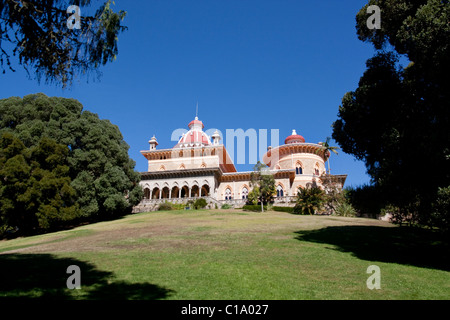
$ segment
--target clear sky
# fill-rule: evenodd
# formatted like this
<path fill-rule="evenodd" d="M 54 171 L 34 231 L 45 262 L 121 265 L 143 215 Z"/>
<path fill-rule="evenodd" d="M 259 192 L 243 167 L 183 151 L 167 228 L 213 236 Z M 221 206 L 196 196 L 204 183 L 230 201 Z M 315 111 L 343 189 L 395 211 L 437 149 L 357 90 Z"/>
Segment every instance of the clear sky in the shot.
<path fill-rule="evenodd" d="M 125 140 L 130 146 L 129 154 L 136 162 L 136 171 L 147 171 L 147 162 L 139 151 L 149 149 L 148 140 L 155 134 L 161 148 L 171 148 L 177 143 L 170 138 L 174 129 L 183 128 L 195 117 L 197 100 L 199 108 L 198 115 L 207 129 L 218 128 L 224 135 L 227 129 L 279 130 L 281 145 L 294 128 L 309 142 L 324 141 L 332 132 L 331 124 L 337 119 L 338 108 L 345 93 L 356 89 L 359 80 L 365 69 L 365 63 L 374 53 L 372 46 L 357 39 L 355 15 L 368 0 L 320 1 L 292 0 L 173 0 L 125 1 L 116 0 L 115 9 L 128 11 L 124 23 L 129 29 L 119 35 L 119 53 L 116 61 L 101 68 L 103 75 L 98 82 L 81 78 L 70 88 L 64 90 L 54 85 L 38 84 L 35 79 L 30 79 L 14 59 L 13 66 L 18 72 L 0 75 L 0 98 L 42 92 L 49 96 L 60 96 L 78 99 L 89 110 L 119 126 Z M 358 185 L 369 182 L 364 165 L 342 151 L 331 157 L 331 170 L 333 174 L 348 174 L 346 185 Z M 249 171 L 254 166 L 248 163 L 236 165 L 238 171 Z M 330 145 L 338 145 L 332 140 Z"/>

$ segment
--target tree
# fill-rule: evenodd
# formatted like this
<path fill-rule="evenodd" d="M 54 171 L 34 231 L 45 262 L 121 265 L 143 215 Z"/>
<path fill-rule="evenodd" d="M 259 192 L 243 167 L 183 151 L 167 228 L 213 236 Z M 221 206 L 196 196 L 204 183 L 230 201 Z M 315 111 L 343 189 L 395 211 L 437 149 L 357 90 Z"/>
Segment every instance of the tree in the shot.
<path fill-rule="evenodd" d="M 433 203 L 432 212 L 430 219 L 431 219 L 434 225 L 438 226 L 443 232 L 449 233 L 450 221 L 449 223 L 450 217 L 450 186 L 444 188 L 439 188 L 437 200 Z"/>
<path fill-rule="evenodd" d="M 250 191 L 248 195 L 248 199 L 247 203 L 249 203 L 253 205 L 257 205 L 258 201 L 260 197 L 260 191 L 258 186 L 254 186 L 252 190 Z"/>
<path fill-rule="evenodd" d="M 328 174 L 331 174 L 330 165 L 330 160 L 331 152 L 336 153 L 334 154 L 338 155 L 337 149 L 338 151 L 340 148 L 335 146 L 331 146 L 329 143 L 331 139 L 332 138 L 328 137 L 327 138 L 325 142 L 320 142 L 321 147 L 322 148 L 318 149 L 317 153 L 322 152 L 323 152 L 324 156 L 327 160 L 328 164 Z"/>
<path fill-rule="evenodd" d="M 450 15 L 450 7 L 448 1 L 432 0 L 418 0 L 414 1 L 398 0 L 371 0 L 357 15 L 357 33 L 360 40 L 372 43 L 377 51 L 374 57 L 368 60 L 366 70 L 360 80 L 358 88 L 354 91 L 346 93 L 339 108 L 338 120 L 333 124 L 333 137 L 345 152 L 353 155 L 364 162 L 375 186 L 381 189 L 386 201 L 400 208 L 404 216 L 416 216 L 416 223 L 429 224 L 432 204 L 437 199 L 439 188 L 444 188 L 450 185 L 450 142 L 449 119 L 450 101 L 449 96 L 450 80 L 447 73 L 450 68 L 450 25 L 447 20 Z M 367 29 L 366 21 L 368 17 L 366 10 L 369 5 L 377 5 L 381 8 L 382 28 L 378 30 Z M 399 65 L 399 55 L 404 55 L 410 62 L 406 68 Z"/>
<path fill-rule="evenodd" d="M 77 100 L 54 97 L 48 97 L 43 94 L 32 94 L 23 98 L 15 97 L 0 100 L 0 133 L 11 133 L 20 140 L 27 149 L 37 146 L 43 138 L 50 138 L 67 149 L 67 174 L 70 179 L 70 187 L 74 189 L 76 202 L 82 216 L 88 221 L 113 218 L 130 212 L 133 206 L 139 203 L 143 195 L 142 189 L 139 185 L 140 175 L 134 170 L 135 162 L 127 156 L 129 147 L 124 140 L 118 128 L 107 120 L 101 120 L 97 115 L 83 109 L 82 105 Z M 23 161 L 17 157 L 15 161 Z"/>
<path fill-rule="evenodd" d="M 63 225 L 65 222 L 72 221 L 80 216 L 79 208 L 75 201 L 75 191 L 70 184 L 69 169 L 67 162 L 68 148 L 46 137 L 42 137 L 37 145 L 27 148 L 19 139 L 9 132 L 4 132 L 0 138 L 0 225 L 3 231 L 13 228 L 18 228 L 22 234 L 28 234 L 37 230 L 46 230 Z"/>
<path fill-rule="evenodd" d="M 325 192 L 317 186 L 308 186 L 305 188 L 300 188 L 297 195 L 297 199 L 296 204 L 294 207 L 293 213 L 305 215 L 312 215 L 316 213 L 321 211 L 325 202 Z"/>
<path fill-rule="evenodd" d="M 71 84 L 76 76 L 88 74 L 94 71 L 99 75 L 98 67 L 116 59 L 118 51 L 117 41 L 119 33 L 127 29 L 121 24 L 126 14 L 124 11 L 115 12 L 110 8 L 113 1 L 109 0 L 104 2 L 93 15 L 84 15 L 92 1 L 88 0 L 69 1 L 55 0 L 44 1 L 32 0 L 0 0 L 0 66 L 5 74 L 7 69 L 14 71 L 11 61 L 11 56 L 18 56 L 19 64 L 24 67 L 30 77 L 34 73 L 38 81 L 42 79 L 49 83 L 57 83 L 65 87 Z M 80 29 L 69 28 L 75 17 L 80 23 Z M 81 11 L 81 15 L 68 9 L 72 5 L 78 5 Z"/>
<path fill-rule="evenodd" d="M 250 184 L 254 189 L 259 190 L 259 199 L 261 203 L 261 211 L 264 212 L 263 204 L 271 201 L 273 197 L 276 193 L 275 184 L 275 180 L 272 174 L 268 171 L 268 167 L 264 164 L 258 161 L 256 165 L 254 166 L 254 170 L 251 174 L 250 180 Z"/>

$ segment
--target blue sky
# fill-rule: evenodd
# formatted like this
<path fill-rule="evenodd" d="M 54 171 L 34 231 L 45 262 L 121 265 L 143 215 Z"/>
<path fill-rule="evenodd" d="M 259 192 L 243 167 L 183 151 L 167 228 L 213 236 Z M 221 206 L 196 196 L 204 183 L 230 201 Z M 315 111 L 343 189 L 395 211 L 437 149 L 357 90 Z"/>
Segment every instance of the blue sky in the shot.
<path fill-rule="evenodd" d="M 130 146 L 129 154 L 136 162 L 136 171 L 147 171 L 147 162 L 139 152 L 148 148 L 148 140 L 155 134 L 159 143 L 158 148 L 171 148 L 177 143 L 170 138 L 174 129 L 183 128 L 195 117 L 197 100 L 199 107 L 198 117 L 205 125 L 205 129 L 216 128 L 225 133 L 227 129 L 279 129 L 281 145 L 294 128 L 309 142 L 317 143 L 332 135 L 331 125 L 337 118 L 338 108 L 345 93 L 355 89 L 365 69 L 365 63 L 374 53 L 372 46 L 357 39 L 355 28 L 355 15 L 368 0 L 322 1 L 290 0 L 176 0 L 125 1 L 116 0 L 115 9 L 129 12 L 123 23 L 129 28 L 119 36 L 119 53 L 116 61 L 101 68 L 102 76 L 98 82 L 81 78 L 70 88 L 64 90 L 54 85 L 38 84 L 35 79 L 29 79 L 15 59 L 12 64 L 18 72 L 0 75 L 0 98 L 42 92 L 50 96 L 63 96 L 77 99 L 89 110 L 119 126 L 125 140 Z M 346 185 L 359 185 L 370 181 L 363 164 L 341 151 L 338 156 L 332 155 L 331 168 L 333 174 L 348 174 Z M 239 171 L 252 170 L 253 164 L 236 165 Z"/>

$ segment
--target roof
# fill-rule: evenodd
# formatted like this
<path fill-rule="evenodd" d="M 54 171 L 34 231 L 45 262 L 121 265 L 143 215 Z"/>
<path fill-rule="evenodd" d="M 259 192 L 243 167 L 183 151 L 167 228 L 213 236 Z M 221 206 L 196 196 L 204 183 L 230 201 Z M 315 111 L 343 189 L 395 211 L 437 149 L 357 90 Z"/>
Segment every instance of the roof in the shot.
<path fill-rule="evenodd" d="M 305 140 L 303 136 L 297 134 L 295 128 L 292 132 L 292 134 L 285 139 L 285 144 L 296 143 L 305 143 Z"/>
<path fill-rule="evenodd" d="M 200 146 L 207 146 L 211 145 L 211 140 L 209 136 L 204 132 L 202 130 L 204 127 L 203 123 L 196 117 L 188 125 L 190 130 L 184 134 L 182 136 L 178 142 L 174 147 L 175 148 L 191 147 Z"/>

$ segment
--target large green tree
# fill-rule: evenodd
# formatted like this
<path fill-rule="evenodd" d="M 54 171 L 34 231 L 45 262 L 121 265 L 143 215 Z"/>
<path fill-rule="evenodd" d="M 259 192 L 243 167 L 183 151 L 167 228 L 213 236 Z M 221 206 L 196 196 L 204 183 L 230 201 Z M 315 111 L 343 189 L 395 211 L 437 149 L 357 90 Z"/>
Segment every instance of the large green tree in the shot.
<path fill-rule="evenodd" d="M 77 100 L 54 97 L 48 97 L 43 94 L 32 94 L 23 98 L 16 97 L 0 100 L 0 133 L 11 133 L 21 141 L 26 148 L 37 147 L 44 136 L 67 148 L 67 174 L 70 179 L 70 186 L 76 191 L 76 203 L 83 217 L 88 220 L 114 217 L 128 212 L 142 199 L 142 190 L 139 185 L 140 175 L 134 170 L 135 162 L 127 156 L 129 148 L 117 126 L 112 124 L 107 120 L 100 119 L 97 115 L 83 109 L 82 105 Z"/>
<path fill-rule="evenodd" d="M 447 74 L 450 70 L 450 8 L 449 1 L 441 0 L 380 0 L 370 2 L 357 13 L 357 35 L 363 41 L 372 43 L 377 52 L 367 63 L 367 69 L 362 77 L 356 90 L 345 94 L 339 109 L 338 119 L 333 125 L 333 137 L 346 153 L 352 154 L 364 162 L 375 186 L 379 188 L 389 202 L 400 207 L 406 215 L 421 223 L 430 224 L 431 204 L 435 201 L 439 187 L 447 187 L 450 183 L 450 111 L 450 78 Z M 368 5 L 378 5 L 381 10 L 381 30 L 372 30 L 367 27 L 367 9 Z M 399 65 L 399 57 L 404 57 L 410 62 L 406 68 Z"/>
<path fill-rule="evenodd" d="M 0 137 L 0 226 L 3 232 L 10 228 L 18 228 L 22 234 L 27 234 L 38 229 L 46 230 L 63 225 L 65 222 L 72 221 L 80 216 L 79 208 L 75 200 L 76 191 L 70 186 L 69 168 L 67 164 L 68 148 L 62 144 L 58 144 L 53 140 L 43 136 L 37 144 L 27 149 L 20 139 L 8 132 L 4 132 Z"/>
<path fill-rule="evenodd" d="M 66 1 L 60 0 L 48 0 L 44 1 L 36 0 L 0 0 L 0 67 L 4 74 L 7 69 L 15 71 L 11 57 L 16 56 L 20 65 L 24 67 L 29 76 L 33 75 L 39 80 L 43 79 L 47 82 L 60 84 L 64 87 L 71 84 L 77 75 L 85 75 L 94 72 L 99 75 L 98 67 L 114 60 L 118 52 L 118 34 L 126 29 L 122 22 L 126 14 L 124 11 L 114 12 L 111 7 L 113 1 L 109 0 L 100 4 L 94 14 L 88 7 L 95 1 L 87 0 Z M 77 5 L 80 11 L 70 9 L 70 5 Z M 77 20 L 81 25 L 75 27 Z"/>

